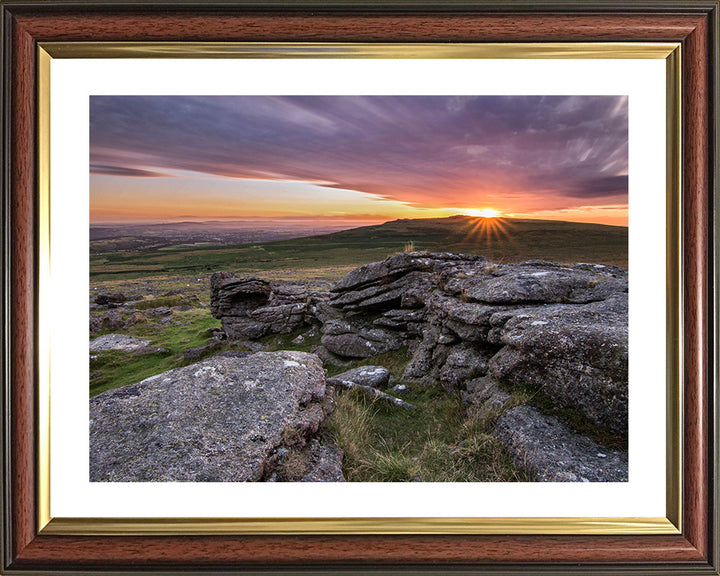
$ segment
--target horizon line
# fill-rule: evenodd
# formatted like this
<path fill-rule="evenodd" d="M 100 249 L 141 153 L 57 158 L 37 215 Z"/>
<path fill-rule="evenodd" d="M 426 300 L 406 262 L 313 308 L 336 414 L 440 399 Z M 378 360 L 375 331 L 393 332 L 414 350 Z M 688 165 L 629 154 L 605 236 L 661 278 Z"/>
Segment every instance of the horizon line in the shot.
<path fill-rule="evenodd" d="M 334 222 L 362 222 L 377 225 L 398 221 L 429 220 L 441 220 L 459 217 L 481 219 L 510 220 L 548 222 L 561 222 L 583 224 L 590 224 L 628 228 L 630 224 L 611 224 L 590 220 L 569 220 L 556 218 L 540 217 L 535 218 L 528 216 L 506 216 L 502 215 L 490 217 L 478 216 L 457 213 L 449 216 L 440 216 L 421 218 L 395 218 L 364 216 L 366 217 L 324 216 L 274 216 L 270 217 L 258 216 L 229 217 L 217 216 L 200 217 L 192 216 L 182 216 L 164 220 L 142 219 L 90 220 L 90 226 L 111 225 L 138 225 L 143 224 L 148 225 L 192 223 L 196 224 L 211 223 L 264 222 L 291 221 L 318 221 L 319 223 L 330 224 Z"/>

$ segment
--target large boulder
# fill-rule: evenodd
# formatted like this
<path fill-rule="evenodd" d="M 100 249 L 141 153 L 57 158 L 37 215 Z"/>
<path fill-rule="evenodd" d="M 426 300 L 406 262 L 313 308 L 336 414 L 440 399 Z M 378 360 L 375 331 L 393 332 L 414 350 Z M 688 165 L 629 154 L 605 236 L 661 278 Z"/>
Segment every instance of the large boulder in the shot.
<path fill-rule="evenodd" d="M 455 269 L 469 263 L 480 266 L 485 260 L 482 256 L 445 253 L 412 252 L 394 255 L 381 262 L 376 262 L 362 266 L 352 271 L 334 285 L 331 290 L 331 302 L 335 307 L 351 310 L 388 308 L 397 304 L 404 308 L 422 307 L 424 299 L 432 290 L 436 281 L 435 276 L 444 270 Z"/>
<path fill-rule="evenodd" d="M 489 367 L 493 377 L 514 385 L 530 386 L 541 390 L 555 405 L 579 410 L 597 426 L 618 434 L 627 434 L 628 412 L 628 345 L 627 294 L 619 294 L 607 300 L 584 305 L 557 304 L 523 311 L 506 321 L 500 331 L 501 342 L 506 345 L 490 360 Z"/>
<path fill-rule="evenodd" d="M 628 478 L 628 461 L 627 452 L 607 449 L 589 438 L 576 433 L 555 418 L 541 413 L 536 409 L 526 405 L 521 405 L 506 411 L 499 419 L 493 434 L 504 444 L 516 465 L 527 470 L 536 481 L 555 482 L 626 482 Z"/>
<path fill-rule="evenodd" d="M 279 334 L 292 332 L 302 325 L 305 317 L 307 306 L 304 302 L 273 305 L 258 308 L 248 313 L 249 318 L 265 326 L 268 333 Z"/>
<path fill-rule="evenodd" d="M 244 316 L 250 311 L 260 307 L 266 305 L 270 298 L 271 290 L 269 282 L 259 279 L 250 277 L 240 278 L 229 272 L 216 272 L 211 277 L 211 313 L 217 318 L 222 318 L 226 316 Z"/>
<path fill-rule="evenodd" d="M 308 439 L 316 432 L 324 417 L 322 402 L 325 392 L 325 375 L 320 360 L 314 355 L 298 352 L 260 353 L 244 357 L 216 357 L 154 376 L 139 383 L 103 393 L 90 399 L 90 480 L 95 481 L 158 481 L 235 482 L 264 480 L 272 474 L 280 453 L 304 450 Z M 323 467 L 338 459 L 336 452 L 332 458 L 323 457 Z M 325 478 L 339 479 L 327 470 L 318 474 Z"/>
<path fill-rule="evenodd" d="M 379 283 L 386 283 L 391 279 L 397 278 L 412 271 L 431 271 L 434 263 L 431 253 L 412 252 L 394 255 L 381 262 L 375 262 L 361 266 L 353 270 L 335 284 L 331 291 L 335 293 L 340 293 L 365 289 L 367 286 Z"/>
<path fill-rule="evenodd" d="M 252 277 L 239 278 L 230 272 L 218 272 L 211 276 L 211 310 L 213 315 L 221 320 L 222 329 L 229 339 L 257 339 L 270 334 L 287 334 L 297 329 L 304 323 L 308 309 L 308 303 L 311 299 L 306 287 L 300 284 L 281 282 L 272 282 Z"/>

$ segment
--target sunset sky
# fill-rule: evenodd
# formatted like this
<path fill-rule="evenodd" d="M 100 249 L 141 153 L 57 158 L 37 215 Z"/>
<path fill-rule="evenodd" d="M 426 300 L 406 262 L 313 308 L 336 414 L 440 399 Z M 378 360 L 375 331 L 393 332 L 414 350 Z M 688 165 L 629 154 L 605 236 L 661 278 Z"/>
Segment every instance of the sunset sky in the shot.
<path fill-rule="evenodd" d="M 507 217 L 554 219 L 627 225 L 628 181 L 628 102 L 625 96 L 363 96 L 269 96 L 91 96 L 90 101 L 90 223 L 130 221 L 169 221 L 181 219 L 315 218 L 377 222 L 399 218 L 441 217 L 492 209 Z"/>

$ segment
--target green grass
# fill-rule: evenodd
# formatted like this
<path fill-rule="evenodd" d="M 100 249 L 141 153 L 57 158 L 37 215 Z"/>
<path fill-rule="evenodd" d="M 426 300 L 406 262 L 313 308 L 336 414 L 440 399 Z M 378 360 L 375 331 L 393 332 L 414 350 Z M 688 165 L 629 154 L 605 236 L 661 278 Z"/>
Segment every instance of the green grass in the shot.
<path fill-rule="evenodd" d="M 528 481 L 527 475 L 515 467 L 500 443 L 492 436 L 466 424 L 465 411 L 458 397 L 449 395 L 440 387 L 410 387 L 402 397 L 416 406 L 416 410 L 403 410 L 378 402 L 373 402 L 359 392 L 353 391 L 341 392 L 337 400 L 337 409 L 326 421 L 326 431 L 344 451 L 343 471 L 348 481 L 368 481 L 372 482 L 405 481 L 453 482 L 460 481 Z"/>
<path fill-rule="evenodd" d="M 586 261 L 627 267 L 627 227 L 552 221 L 507 219 L 487 219 L 459 216 L 450 218 L 399 220 L 375 226 L 367 226 L 325 235 L 272 242 L 228 246 L 186 247 L 176 246 L 171 250 L 122 251 L 90 256 L 91 278 L 97 280 L 119 278 L 128 279 L 167 275 L 207 275 L 219 270 L 230 270 L 242 273 L 257 273 L 267 271 L 279 271 L 292 274 L 293 270 L 340 268 L 339 276 L 350 268 L 385 258 L 402 251 L 411 243 L 415 250 L 444 251 L 482 254 L 494 261 L 518 261 L 530 259 L 541 259 L 567 263 Z"/>
<path fill-rule="evenodd" d="M 260 339 L 259 342 L 266 346 L 267 351 L 288 350 L 306 352 L 311 352 L 313 347 L 320 345 L 321 334 L 319 327 L 314 328 L 315 335 L 311 337 L 304 336 L 313 329 L 309 325 L 304 325 L 289 334 L 272 334 Z M 292 342 L 298 335 L 303 335 L 304 339 L 302 343 L 297 344 Z"/>
<path fill-rule="evenodd" d="M 528 480 L 527 476 L 515 467 L 498 441 L 468 419 L 459 395 L 448 394 L 441 385 L 431 386 L 405 383 L 408 387 L 401 395 L 402 399 L 414 405 L 415 410 L 400 409 L 380 401 L 374 401 L 359 391 L 338 390 L 337 408 L 325 422 L 325 431 L 344 452 L 343 471 L 348 481 L 505 481 Z M 352 367 L 375 364 L 388 368 L 398 383 L 409 360 L 406 348 L 353 362 Z M 331 375 L 349 369 L 332 367 L 328 372 Z"/>
<path fill-rule="evenodd" d="M 219 326 L 220 322 L 211 316 L 208 309 L 195 309 L 184 312 L 175 312 L 174 323 L 168 326 L 161 326 L 154 319 L 139 323 L 116 332 L 151 340 L 150 345 L 167 349 L 168 353 L 159 353 L 143 355 L 137 355 L 132 351 L 107 351 L 91 353 L 98 358 L 90 359 L 90 373 L 100 372 L 101 376 L 90 380 L 90 397 L 107 390 L 136 383 L 150 376 L 197 361 L 184 361 L 182 355 L 185 349 L 200 346 L 211 342 L 208 329 Z M 223 348 L 219 348 L 211 353 L 221 352 Z M 231 345 L 225 344 L 225 349 Z"/>
<path fill-rule="evenodd" d="M 197 299 L 183 294 L 177 294 L 179 295 L 166 296 L 162 296 L 143 300 L 133 303 L 132 308 L 140 310 L 145 310 L 160 307 L 169 307 L 185 305 L 191 305 L 197 303 Z"/>

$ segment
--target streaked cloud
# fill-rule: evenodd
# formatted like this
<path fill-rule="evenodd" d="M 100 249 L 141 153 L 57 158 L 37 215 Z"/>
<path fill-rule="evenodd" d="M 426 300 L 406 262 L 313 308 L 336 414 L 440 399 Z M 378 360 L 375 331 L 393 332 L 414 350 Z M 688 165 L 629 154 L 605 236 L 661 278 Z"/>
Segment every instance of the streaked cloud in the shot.
<path fill-rule="evenodd" d="M 198 173 L 205 186 L 212 178 L 235 179 L 237 185 L 223 185 L 224 192 L 213 200 L 239 207 L 258 181 L 278 182 L 263 189 L 269 204 L 280 198 L 287 182 L 307 183 L 316 192 L 319 186 L 335 193 L 340 204 L 348 191 L 397 206 L 420 211 L 492 206 L 506 213 L 573 209 L 595 205 L 627 205 L 628 107 L 625 96 L 326 96 L 251 97 L 245 96 L 91 96 L 90 103 L 91 173 L 103 177 L 104 185 L 91 188 L 93 199 L 108 207 L 123 189 L 146 193 L 136 208 L 140 211 L 158 197 L 158 186 L 145 187 L 145 178 L 174 177 L 161 182 L 170 196 L 187 173 Z M 290 214 L 310 209 L 306 194 L 281 197 Z"/>
<path fill-rule="evenodd" d="M 123 166 L 112 166 L 100 164 L 90 164 L 90 172 L 94 174 L 102 174 L 116 176 L 143 177 L 162 177 L 168 175 L 159 172 Z"/>

